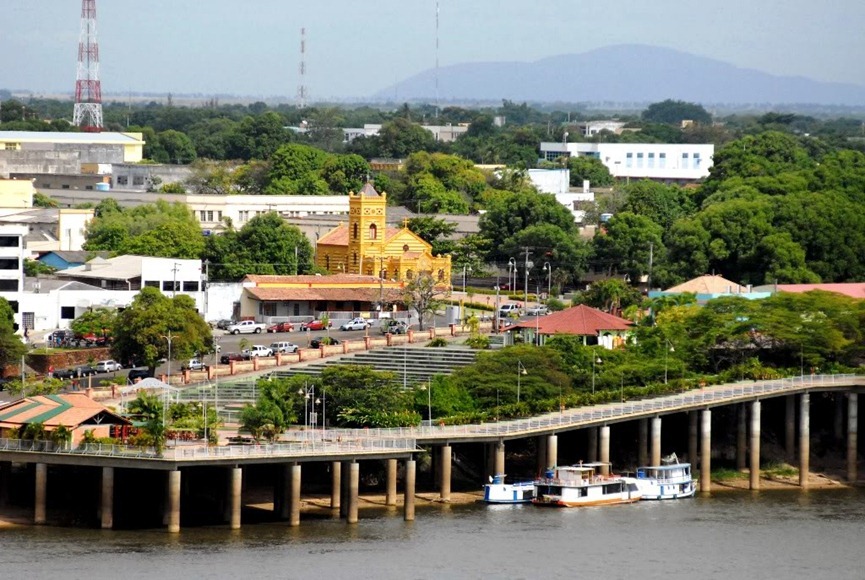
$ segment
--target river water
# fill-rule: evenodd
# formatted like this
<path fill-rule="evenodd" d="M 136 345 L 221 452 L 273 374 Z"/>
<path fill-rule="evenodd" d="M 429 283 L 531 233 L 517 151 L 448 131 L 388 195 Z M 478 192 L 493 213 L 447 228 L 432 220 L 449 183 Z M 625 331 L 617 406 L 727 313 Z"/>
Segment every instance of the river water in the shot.
<path fill-rule="evenodd" d="M 865 489 L 822 491 L 723 492 L 687 500 L 597 508 L 545 509 L 529 506 L 419 506 L 416 522 L 404 523 L 400 511 L 361 511 L 361 523 L 352 527 L 339 520 L 304 520 L 300 528 L 289 528 L 282 524 L 254 524 L 234 533 L 225 528 L 187 528 L 174 537 L 161 530 L 104 532 L 95 530 L 44 527 L 0 530 L 0 578 L 124 579 L 219 578 L 247 579 L 296 578 L 446 579 L 450 578 L 489 579 L 629 578 L 638 579 L 700 578 L 799 579 L 865 579 Z"/>

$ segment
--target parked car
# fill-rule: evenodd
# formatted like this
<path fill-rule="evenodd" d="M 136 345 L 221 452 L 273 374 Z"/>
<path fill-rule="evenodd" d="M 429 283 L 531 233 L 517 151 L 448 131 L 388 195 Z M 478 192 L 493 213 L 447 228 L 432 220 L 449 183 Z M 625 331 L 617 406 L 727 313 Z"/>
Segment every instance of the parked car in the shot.
<path fill-rule="evenodd" d="M 149 378 L 153 377 L 153 374 L 148 367 L 135 367 L 129 370 L 127 377 L 127 382 L 134 383 L 138 379 L 142 379 Z"/>
<path fill-rule="evenodd" d="M 542 316 L 551 313 L 546 305 L 537 305 L 532 307 L 531 307 L 526 310 L 526 314 L 532 316 Z"/>
<path fill-rule="evenodd" d="M 181 365 L 181 370 L 185 370 L 198 371 L 207 369 L 207 365 L 198 359 L 191 359 Z"/>
<path fill-rule="evenodd" d="M 300 327 L 300 331 L 313 331 L 324 330 L 327 328 L 331 328 L 332 324 L 328 319 L 326 327 L 323 320 L 313 320 L 311 321 L 302 323 Z"/>
<path fill-rule="evenodd" d="M 96 372 L 112 372 L 117 371 L 122 369 L 122 365 L 119 363 L 111 359 L 99 361 L 96 365 Z"/>
<path fill-rule="evenodd" d="M 0 377 L 0 391 L 4 390 L 7 384 L 14 380 L 12 377 Z"/>
<path fill-rule="evenodd" d="M 324 345 L 336 345 L 341 343 L 338 339 L 331 337 L 316 337 L 311 340 L 310 345 L 311 348 L 318 348 Z"/>
<path fill-rule="evenodd" d="M 221 319 L 216 322 L 215 327 L 218 329 L 227 330 L 229 326 L 236 324 L 236 321 L 229 319 Z"/>
<path fill-rule="evenodd" d="M 266 330 L 266 325 L 263 323 L 258 323 L 252 320 L 245 320 L 229 326 L 226 330 L 231 334 L 244 334 L 253 333 L 258 334 Z"/>
<path fill-rule="evenodd" d="M 294 325 L 289 322 L 280 322 L 267 327 L 267 333 L 273 333 L 290 332 L 294 330 Z"/>
<path fill-rule="evenodd" d="M 93 376 L 98 372 L 94 366 L 88 365 L 83 365 L 75 368 L 75 377 Z"/>
<path fill-rule="evenodd" d="M 240 361 L 245 360 L 244 356 L 240 353 L 227 353 L 220 356 L 220 364 L 228 364 L 232 361 Z"/>
<path fill-rule="evenodd" d="M 290 342 L 283 341 L 278 342 L 270 343 L 270 349 L 275 353 L 294 353 L 298 351 L 299 346 Z"/>
<path fill-rule="evenodd" d="M 408 325 L 402 321 L 391 319 L 386 319 L 382 321 L 380 329 L 382 334 L 405 334 L 408 329 Z"/>
<path fill-rule="evenodd" d="M 369 321 L 361 317 L 356 317 L 351 320 L 341 325 L 339 329 L 343 331 L 356 330 L 365 330 L 370 327 Z"/>
<path fill-rule="evenodd" d="M 519 305 L 515 303 L 508 303 L 500 306 L 498 314 L 500 318 L 506 318 L 512 315 L 519 315 L 521 311 Z"/>
<path fill-rule="evenodd" d="M 76 369 L 72 368 L 68 369 L 58 369 L 53 371 L 52 374 L 53 378 L 62 380 L 66 380 L 76 377 Z"/>
<path fill-rule="evenodd" d="M 241 353 L 246 360 L 257 357 L 268 357 L 273 356 L 273 350 L 269 347 L 262 345 L 254 345 L 249 348 L 242 350 Z"/>

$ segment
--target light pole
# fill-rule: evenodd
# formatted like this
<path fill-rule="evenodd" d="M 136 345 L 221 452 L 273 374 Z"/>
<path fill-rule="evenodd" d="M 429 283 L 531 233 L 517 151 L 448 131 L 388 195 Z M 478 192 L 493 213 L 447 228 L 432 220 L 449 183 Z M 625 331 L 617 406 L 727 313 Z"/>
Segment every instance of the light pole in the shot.
<path fill-rule="evenodd" d="M 549 262 L 545 262 L 543 266 L 543 271 L 547 272 L 548 278 L 548 285 L 547 302 L 549 301 L 551 293 L 551 280 L 552 268 Z"/>
<path fill-rule="evenodd" d="M 428 397 L 428 424 L 431 428 L 432 424 L 431 403 L 431 378 L 428 378 L 428 384 L 424 386 L 420 387 L 422 391 L 423 390 L 427 391 Z"/>
<path fill-rule="evenodd" d="M 495 334 L 499 334 L 499 319 L 500 297 L 499 293 L 500 291 L 500 287 L 498 284 L 495 286 L 496 296 L 495 305 L 494 322 L 494 326 L 493 326 Z"/>
<path fill-rule="evenodd" d="M 462 286 L 463 294 L 465 294 L 466 290 L 466 280 L 467 270 L 470 274 L 472 270 L 471 266 L 465 265 L 464 264 L 463 271 L 463 282 Z"/>
<path fill-rule="evenodd" d="M 525 367 L 518 358 L 517 381 L 517 402 L 519 405 L 520 401 L 521 379 L 521 375 L 526 375 L 527 371 Z"/>
<path fill-rule="evenodd" d="M 163 335 L 160 337 L 166 339 L 168 344 L 167 363 L 167 382 L 168 388 L 170 388 L 171 374 L 171 346 L 173 338 L 169 329 L 167 336 Z M 163 418 L 162 422 L 164 428 L 166 424 L 167 390 L 167 388 L 163 388 Z"/>
<path fill-rule="evenodd" d="M 529 271 L 532 267 L 533 263 L 528 261 L 529 255 L 532 253 L 526 247 L 525 252 L 525 273 L 524 296 L 524 307 L 528 309 L 528 285 Z"/>
<path fill-rule="evenodd" d="M 669 340 L 665 338 L 665 364 L 664 383 L 667 384 L 668 382 L 668 356 L 670 352 L 675 352 L 674 346 L 670 342 Z"/>
<path fill-rule="evenodd" d="M 298 389 L 298 394 L 304 397 L 304 427 L 308 429 L 310 416 L 309 405 L 311 399 L 314 406 L 315 402 L 315 385 L 310 386 L 305 382 L 303 388 Z"/>
<path fill-rule="evenodd" d="M 595 390 L 596 364 L 601 364 L 602 360 L 598 356 L 593 355 L 592 366 L 592 393 L 594 396 Z"/>
<path fill-rule="evenodd" d="M 515 258 L 511 257 L 508 263 L 509 268 L 508 287 L 509 292 L 513 292 L 516 282 L 515 283 L 516 269 L 516 262 Z M 514 279 L 512 283 L 512 275 Z"/>
<path fill-rule="evenodd" d="M 218 383 L 219 371 L 218 367 L 219 359 L 219 343 L 220 337 L 215 337 L 213 341 L 215 345 L 214 352 L 214 371 L 215 391 L 214 400 L 216 416 L 218 421 Z"/>

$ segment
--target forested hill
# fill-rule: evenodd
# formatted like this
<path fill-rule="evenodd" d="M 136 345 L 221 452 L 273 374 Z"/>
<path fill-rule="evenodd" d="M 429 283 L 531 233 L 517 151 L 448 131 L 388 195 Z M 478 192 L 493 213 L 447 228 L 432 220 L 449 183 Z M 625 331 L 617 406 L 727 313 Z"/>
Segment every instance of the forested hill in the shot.
<path fill-rule="evenodd" d="M 739 68 L 727 63 L 666 48 L 637 45 L 619 45 L 577 54 L 555 56 L 532 62 L 493 62 L 460 64 L 439 68 L 439 93 L 444 100 L 459 99 L 500 102 L 502 98 L 534 102 L 651 102 L 670 98 L 703 103 L 743 104 L 747 103 L 844 105 L 853 106 L 865 105 L 865 87 L 849 84 L 818 82 L 807 78 L 777 76 L 754 70 Z M 382 90 L 375 95 L 376 99 L 407 101 L 433 98 L 435 94 L 435 69 L 430 69 Z"/>

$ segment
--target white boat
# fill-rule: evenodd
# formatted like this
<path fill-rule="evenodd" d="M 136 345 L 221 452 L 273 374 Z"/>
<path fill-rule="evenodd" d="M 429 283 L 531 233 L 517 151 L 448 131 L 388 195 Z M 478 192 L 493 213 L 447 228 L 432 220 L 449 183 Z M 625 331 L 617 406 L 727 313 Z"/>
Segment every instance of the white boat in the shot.
<path fill-rule="evenodd" d="M 499 474 L 490 477 L 490 482 L 484 486 L 484 494 L 483 501 L 487 503 L 496 504 L 510 504 L 529 503 L 535 498 L 535 485 L 534 481 L 519 481 L 508 483 L 505 482 L 505 475 Z"/>
<path fill-rule="evenodd" d="M 566 507 L 595 506 L 637 502 L 641 499 L 641 493 L 634 478 L 617 475 L 600 475 L 601 467 L 609 464 L 597 463 L 555 467 L 548 470 L 543 477 L 536 482 L 536 496 L 532 503 L 539 506 Z"/>
<path fill-rule="evenodd" d="M 644 500 L 660 500 L 684 498 L 695 496 L 696 484 L 691 475 L 691 465 L 687 463 L 678 463 L 678 457 L 674 454 L 662 460 L 662 465 L 639 467 L 635 478 Z"/>

